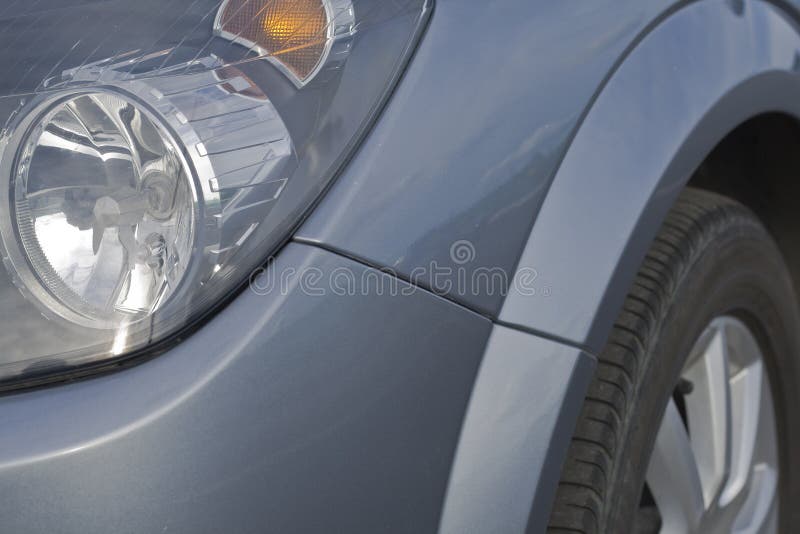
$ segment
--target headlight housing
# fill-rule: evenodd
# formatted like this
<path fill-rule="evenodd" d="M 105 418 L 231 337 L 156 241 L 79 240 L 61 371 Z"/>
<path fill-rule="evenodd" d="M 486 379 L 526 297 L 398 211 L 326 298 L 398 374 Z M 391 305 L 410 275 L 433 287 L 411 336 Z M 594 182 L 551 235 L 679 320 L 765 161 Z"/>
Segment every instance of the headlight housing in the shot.
<path fill-rule="evenodd" d="M 115 364 L 165 343 L 201 319 L 237 290 L 291 231 L 333 177 L 366 130 L 400 73 L 431 9 L 428 0 L 226 0 L 144 1 L 136 2 L 61 2 L 57 9 L 20 8 L 4 15 L 7 29 L 0 37 L 0 62 L 7 72 L 25 73 L 0 80 L 0 231 L 3 268 L 0 272 L 0 390 Z M 47 24 L 58 28 L 49 47 L 41 48 L 27 70 L 13 68 L 29 32 Z"/>

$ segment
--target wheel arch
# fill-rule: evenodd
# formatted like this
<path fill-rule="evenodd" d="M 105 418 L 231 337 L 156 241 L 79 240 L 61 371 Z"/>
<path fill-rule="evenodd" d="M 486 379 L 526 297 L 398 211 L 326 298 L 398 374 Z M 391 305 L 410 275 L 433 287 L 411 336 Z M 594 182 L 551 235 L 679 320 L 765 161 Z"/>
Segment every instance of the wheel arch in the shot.
<path fill-rule="evenodd" d="M 701 181 L 699 170 L 718 146 L 740 126 L 757 117 L 777 114 L 795 121 L 800 115 L 800 36 L 788 10 L 761 0 L 707 0 L 692 3 L 673 13 L 641 40 L 610 78 L 585 117 L 555 177 L 519 262 L 514 285 L 500 313 L 500 322 L 581 346 L 596 354 L 602 348 L 640 264 L 671 206 L 690 179 Z M 534 273 L 538 292 L 518 290 Z"/>
<path fill-rule="evenodd" d="M 741 124 L 724 138 L 701 164 L 690 180 L 689 185 L 733 198 L 753 210 L 775 239 L 790 271 L 794 284 L 796 300 L 800 302 L 800 251 L 796 245 L 800 236 L 800 213 L 796 203 L 800 196 L 800 149 L 800 119 L 784 113 L 774 112 L 756 116 Z"/>

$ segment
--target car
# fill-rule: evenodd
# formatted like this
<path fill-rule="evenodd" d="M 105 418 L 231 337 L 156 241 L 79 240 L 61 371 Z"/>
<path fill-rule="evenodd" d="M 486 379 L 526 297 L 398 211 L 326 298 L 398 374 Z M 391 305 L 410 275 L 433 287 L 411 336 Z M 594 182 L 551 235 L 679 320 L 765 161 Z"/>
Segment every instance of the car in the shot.
<path fill-rule="evenodd" d="M 0 7 L 0 430 L 0 529 L 4 533 L 574 533 L 792 533 L 800 530 L 800 293 L 800 181 L 800 0 L 6 0 Z"/>

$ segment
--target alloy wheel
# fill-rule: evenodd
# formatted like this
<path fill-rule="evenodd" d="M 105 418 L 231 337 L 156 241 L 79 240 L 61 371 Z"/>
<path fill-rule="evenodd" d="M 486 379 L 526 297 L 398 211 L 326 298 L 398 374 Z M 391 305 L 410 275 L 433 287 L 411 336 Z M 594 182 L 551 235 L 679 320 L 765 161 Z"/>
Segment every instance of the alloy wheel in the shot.
<path fill-rule="evenodd" d="M 705 533 L 769 534 L 777 532 L 778 497 L 778 439 L 770 384 L 760 348 L 749 328 L 738 319 L 726 316 L 714 320 L 700 336 L 688 359 L 675 394 L 668 404 L 660 426 L 646 476 L 647 486 L 661 518 L 660 534 Z"/>

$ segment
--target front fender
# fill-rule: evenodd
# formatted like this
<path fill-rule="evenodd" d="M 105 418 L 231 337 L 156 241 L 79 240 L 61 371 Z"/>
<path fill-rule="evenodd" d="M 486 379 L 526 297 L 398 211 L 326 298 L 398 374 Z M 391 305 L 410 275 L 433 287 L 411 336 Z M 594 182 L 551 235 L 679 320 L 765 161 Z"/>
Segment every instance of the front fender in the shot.
<path fill-rule="evenodd" d="M 437 0 L 431 22 L 400 84 L 362 147 L 295 237 L 297 241 L 322 246 L 372 265 L 390 268 L 400 277 L 496 319 L 506 293 L 489 280 L 497 273 L 510 279 L 555 171 L 587 106 L 617 61 L 648 28 L 674 8 L 675 0 L 594 0 L 590 1 L 504 0 L 479 1 Z"/>

